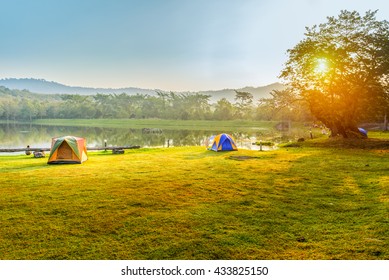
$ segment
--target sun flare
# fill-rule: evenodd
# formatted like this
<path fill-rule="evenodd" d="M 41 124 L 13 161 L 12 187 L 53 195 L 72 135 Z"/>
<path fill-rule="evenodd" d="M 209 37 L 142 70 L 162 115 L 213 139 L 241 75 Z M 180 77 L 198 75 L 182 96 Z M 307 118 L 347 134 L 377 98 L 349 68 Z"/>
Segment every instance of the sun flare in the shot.
<path fill-rule="evenodd" d="M 329 68 L 328 63 L 328 61 L 324 58 L 319 58 L 321 59 L 317 59 L 315 67 L 315 72 L 319 74 L 323 74 L 327 72 Z"/>

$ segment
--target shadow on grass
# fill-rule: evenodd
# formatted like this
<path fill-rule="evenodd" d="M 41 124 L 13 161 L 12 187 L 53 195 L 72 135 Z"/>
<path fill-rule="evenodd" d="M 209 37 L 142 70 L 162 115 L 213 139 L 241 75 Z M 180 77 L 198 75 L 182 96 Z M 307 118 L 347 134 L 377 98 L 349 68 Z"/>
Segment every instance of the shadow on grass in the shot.
<path fill-rule="evenodd" d="M 291 148 L 295 147 L 298 148 L 308 147 L 313 148 L 324 148 L 347 149 L 358 149 L 381 150 L 389 150 L 389 140 L 387 139 L 370 138 L 364 139 L 347 139 L 336 137 L 335 138 L 321 139 L 310 140 L 301 142 L 293 142 L 282 145 L 281 147 L 287 148 Z"/>

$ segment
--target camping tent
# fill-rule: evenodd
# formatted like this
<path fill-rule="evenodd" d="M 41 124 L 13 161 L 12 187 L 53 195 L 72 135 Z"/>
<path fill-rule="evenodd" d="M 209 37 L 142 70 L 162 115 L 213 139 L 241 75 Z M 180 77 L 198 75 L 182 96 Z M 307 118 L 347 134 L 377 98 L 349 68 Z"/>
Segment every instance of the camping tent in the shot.
<path fill-rule="evenodd" d="M 83 138 L 72 136 L 65 136 L 61 137 L 52 139 L 51 152 L 48 161 L 49 164 L 60 163 L 81 163 L 87 160 L 86 140 Z"/>
<path fill-rule="evenodd" d="M 234 151 L 238 150 L 234 140 L 231 135 L 226 134 L 222 133 L 224 134 L 220 134 L 214 137 L 211 143 L 211 147 L 210 149 L 214 151 Z"/>
<path fill-rule="evenodd" d="M 366 130 L 362 128 L 358 128 L 359 132 L 364 136 L 367 137 L 367 130 Z"/>

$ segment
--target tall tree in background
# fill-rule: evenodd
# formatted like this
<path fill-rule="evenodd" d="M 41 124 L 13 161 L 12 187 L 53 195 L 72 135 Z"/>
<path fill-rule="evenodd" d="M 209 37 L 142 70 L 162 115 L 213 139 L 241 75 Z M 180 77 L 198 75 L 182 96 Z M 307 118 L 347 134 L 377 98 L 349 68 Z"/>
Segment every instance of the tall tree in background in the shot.
<path fill-rule="evenodd" d="M 299 98 L 289 89 L 282 90 L 274 90 L 270 92 L 271 98 L 261 98 L 259 101 L 259 105 L 257 108 L 257 119 L 275 120 L 292 121 L 305 121 L 312 120 L 312 117 L 308 110 L 305 102 Z"/>
<path fill-rule="evenodd" d="M 359 135 L 357 127 L 359 121 L 371 116 L 372 112 L 382 112 L 387 111 L 387 102 L 382 102 L 388 99 L 388 89 L 387 85 L 389 74 L 389 23 L 385 21 L 379 21 L 375 18 L 377 11 L 368 11 L 363 17 L 357 12 L 342 11 L 338 17 L 328 17 L 327 22 L 311 28 L 306 28 L 305 38 L 292 49 L 288 50 L 289 58 L 280 77 L 286 80 L 292 90 L 309 104 L 312 114 L 326 125 L 331 131 L 333 136 L 340 134 L 344 137 L 355 137 Z"/>
<path fill-rule="evenodd" d="M 223 98 L 219 100 L 215 106 L 214 114 L 213 115 L 214 119 L 219 120 L 230 120 L 233 118 L 234 112 L 234 106 L 225 98 Z"/>
<path fill-rule="evenodd" d="M 235 91 L 236 92 L 235 97 L 235 101 L 236 101 L 235 105 L 236 109 L 236 117 L 242 119 L 251 119 L 253 110 L 253 96 L 251 93 L 247 92 Z"/>

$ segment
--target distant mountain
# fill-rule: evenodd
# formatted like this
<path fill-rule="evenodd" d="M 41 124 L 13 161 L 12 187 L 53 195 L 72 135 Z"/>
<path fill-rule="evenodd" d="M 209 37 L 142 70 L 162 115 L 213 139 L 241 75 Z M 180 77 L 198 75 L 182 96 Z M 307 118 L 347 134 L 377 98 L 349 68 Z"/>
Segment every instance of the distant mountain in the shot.
<path fill-rule="evenodd" d="M 155 90 L 131 87 L 114 89 L 110 88 L 101 88 L 79 87 L 65 85 L 55 82 L 42 79 L 24 78 L 19 79 L 13 78 L 9 78 L 7 79 L 0 79 L 0 85 L 10 89 L 27 90 L 33 93 L 50 94 L 69 94 L 92 95 L 99 93 L 102 94 L 110 94 L 114 93 L 117 94 L 124 93 L 132 95 L 137 94 L 142 94 L 157 95 Z M 254 95 L 253 96 L 255 101 L 261 98 L 271 97 L 269 93 L 273 90 L 281 90 L 285 86 L 279 83 L 274 83 L 269 85 L 261 87 L 247 87 L 239 89 L 235 89 L 238 91 L 248 92 Z M 221 89 L 223 90 L 201 91 L 197 93 L 209 95 L 211 96 L 210 101 L 213 103 L 225 97 L 229 102 L 235 102 L 234 98 L 236 93 L 234 89 Z"/>
<path fill-rule="evenodd" d="M 19 79 L 13 78 L 7 79 L 0 79 L 0 85 L 4 86 L 11 89 L 26 90 L 34 93 L 51 94 L 72 94 L 89 95 L 93 95 L 98 93 L 105 94 L 117 93 L 138 94 L 136 93 L 145 94 L 155 94 L 155 90 L 144 89 L 131 87 L 114 89 L 108 88 L 97 88 L 81 87 L 69 86 L 65 85 L 55 82 L 51 81 L 47 81 L 43 79 L 23 78 Z"/>
<path fill-rule="evenodd" d="M 252 94 L 254 99 L 254 101 L 256 101 L 261 98 L 266 98 L 271 97 L 270 92 L 274 90 L 281 90 L 285 88 L 284 84 L 278 83 L 274 83 L 269 85 L 260 87 L 246 87 L 238 89 L 226 89 L 214 91 L 202 91 L 198 93 L 210 95 L 212 97 L 210 98 L 212 102 L 216 102 L 221 99 L 224 98 L 233 103 L 235 102 L 235 99 L 236 91 L 243 92 L 247 92 Z"/>

